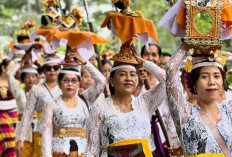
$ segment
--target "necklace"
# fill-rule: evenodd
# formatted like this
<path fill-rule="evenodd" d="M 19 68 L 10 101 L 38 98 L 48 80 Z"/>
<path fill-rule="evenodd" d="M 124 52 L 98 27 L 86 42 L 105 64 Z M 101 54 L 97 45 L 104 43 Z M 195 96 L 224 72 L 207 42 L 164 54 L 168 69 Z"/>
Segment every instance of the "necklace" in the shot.
<path fill-rule="evenodd" d="M 114 104 L 120 108 L 119 111 L 120 109 L 125 113 L 129 110 L 127 106 L 125 107 L 121 107 L 123 106 L 121 104 L 120 106 L 117 100 L 118 99 L 113 99 L 115 100 L 111 99 L 116 103 Z M 127 105 L 130 106 L 131 109 L 132 104 L 131 106 L 131 102 L 130 105 Z"/>
<path fill-rule="evenodd" d="M 210 112 L 209 114 L 208 112 L 204 110 L 198 105 L 198 106 L 203 113 L 209 118 L 211 122 L 214 122 L 212 117 Z M 218 116 L 216 120 L 216 125 L 221 119 L 220 110 Z"/>
<path fill-rule="evenodd" d="M 127 110 L 127 109 L 122 107 L 121 105 L 116 105 L 118 106 L 122 109 L 125 114 Z"/>
<path fill-rule="evenodd" d="M 66 99 L 67 98 L 63 95 L 62 94 L 62 99 L 66 106 L 66 107 L 71 108 L 76 108 L 78 104 L 77 101 L 77 97 L 74 98 L 70 100 Z"/>

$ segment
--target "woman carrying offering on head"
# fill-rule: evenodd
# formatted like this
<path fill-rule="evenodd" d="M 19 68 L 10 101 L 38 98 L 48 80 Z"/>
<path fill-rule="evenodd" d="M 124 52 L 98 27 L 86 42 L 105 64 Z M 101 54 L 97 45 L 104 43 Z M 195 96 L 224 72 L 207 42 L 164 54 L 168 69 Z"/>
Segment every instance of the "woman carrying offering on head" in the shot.
<path fill-rule="evenodd" d="M 124 44 L 121 48 L 120 52 L 113 57 L 114 65 L 110 73 L 109 83 L 111 94 L 111 96 L 107 98 L 101 97 L 95 103 L 91 111 L 87 126 L 87 131 L 88 143 L 86 157 L 92 157 L 122 155 L 140 155 L 148 157 L 152 156 L 149 144 L 151 132 L 150 117 L 154 111 L 155 111 L 165 98 L 163 97 L 165 90 L 165 72 L 163 70 L 153 63 L 140 58 L 131 54 L 129 45 Z M 152 88 L 140 96 L 135 98 L 132 93 L 135 91 L 138 80 L 135 67 L 136 64 L 140 64 L 148 71 L 156 76 L 160 83 L 159 85 Z"/>
<path fill-rule="evenodd" d="M 15 97 L 18 108 L 18 113 L 19 113 L 18 117 L 19 123 L 18 121 L 15 133 L 16 131 L 16 137 L 19 136 L 19 129 L 21 124 L 21 120 L 25 106 L 27 101 L 27 97 L 33 85 L 37 84 L 38 80 L 38 72 L 35 66 L 36 65 L 26 63 L 30 58 L 28 54 L 25 54 L 21 61 L 15 64 L 7 73 L 7 77 L 9 85 L 9 87 L 14 97 Z M 22 153 L 21 154 L 17 154 L 17 156 L 24 157 L 33 156 L 33 147 L 32 138 L 33 140 L 32 133 L 32 124 L 31 122 L 31 127 L 28 128 L 25 139 L 24 144 L 27 149 L 24 149 Z M 20 75 L 21 80 L 25 85 L 24 89 L 21 88 L 18 80 L 16 80 L 15 75 L 22 65 L 23 65 L 22 70 L 21 77 Z"/>
<path fill-rule="evenodd" d="M 61 89 L 63 94 L 56 99 L 49 102 L 44 109 L 43 114 L 44 125 L 42 141 L 43 145 L 43 157 L 56 157 L 60 156 L 83 157 L 85 152 L 85 148 L 87 143 L 86 136 L 86 127 L 85 129 L 86 122 L 89 116 L 89 109 L 91 109 L 93 103 L 103 91 L 106 83 L 106 79 L 104 77 L 90 62 L 86 62 L 79 54 L 78 52 L 69 52 L 69 58 L 73 58 L 83 65 L 91 74 L 94 80 L 95 80 L 95 84 L 90 87 L 79 97 L 78 92 L 81 76 L 80 72 L 76 69 L 77 62 L 72 63 L 72 65 L 65 64 L 58 77 L 58 83 Z"/>
<path fill-rule="evenodd" d="M 225 58 L 229 57 L 229 53 L 218 50 L 214 52 L 209 56 L 203 55 L 199 56 L 188 56 L 188 61 L 193 57 L 193 62 L 189 78 L 188 83 L 192 94 L 196 95 L 197 103 L 194 105 L 187 101 L 185 96 L 184 96 L 178 71 L 183 61 L 187 56 L 189 49 L 188 45 L 183 42 L 181 46 L 175 51 L 168 64 L 167 69 L 167 82 L 166 82 L 169 105 L 170 112 L 174 121 L 179 138 L 185 155 L 215 154 L 224 154 L 228 157 L 232 151 L 232 102 L 225 101 L 221 105 L 217 103 L 221 91 L 224 90 L 225 80 L 225 73 L 223 70 L 223 63 Z"/>
<path fill-rule="evenodd" d="M 19 133 L 17 137 L 16 150 L 20 155 L 23 150 L 23 142 L 25 139 L 28 128 L 30 127 L 31 121 L 33 118 L 34 113 L 36 110 L 37 116 L 37 121 L 34 127 L 33 133 L 34 149 L 34 153 L 36 157 L 42 157 L 42 144 L 41 146 L 42 137 L 41 132 L 42 134 L 42 110 L 44 107 L 45 103 L 52 99 L 54 99 L 61 95 L 61 91 L 57 83 L 57 78 L 60 71 L 60 58 L 54 54 L 47 56 L 44 60 L 44 64 L 42 68 L 44 74 L 46 79 L 44 82 L 38 85 L 34 85 L 31 89 L 27 98 L 27 102 L 24 110 L 21 122 L 21 125 L 19 129 Z"/>

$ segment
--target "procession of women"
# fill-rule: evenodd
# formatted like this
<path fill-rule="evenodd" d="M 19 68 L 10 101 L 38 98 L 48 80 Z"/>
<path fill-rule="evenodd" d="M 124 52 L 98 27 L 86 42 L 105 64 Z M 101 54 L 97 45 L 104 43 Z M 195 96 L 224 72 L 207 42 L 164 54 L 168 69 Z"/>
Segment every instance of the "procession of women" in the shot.
<path fill-rule="evenodd" d="M 90 31 L 83 31 L 80 26 L 84 17 L 82 11 L 76 6 L 71 10 L 65 10 L 59 0 L 42 0 L 43 12 L 40 16 L 40 23 L 36 24 L 29 18 L 17 31 L 15 38 L 17 42 L 11 42 L 8 56 L 0 62 L 0 157 L 173 157 L 232 157 L 232 80 L 232 69 L 228 68 L 232 61 L 232 52 L 224 51 L 222 41 L 232 39 L 232 0 L 183 0 L 173 1 L 172 6 L 159 21 L 158 26 L 169 31 L 172 36 L 179 39 L 180 43 L 173 52 L 168 53 L 162 50 L 157 32 L 154 23 L 150 20 L 143 17 L 141 12 L 130 8 L 132 2 L 128 0 L 112 0 L 112 10 L 103 18 L 101 27 L 107 27 L 110 33 L 120 40 L 121 44 L 117 53 L 110 50 L 99 52 L 97 45 L 113 44 L 113 42 L 94 32 L 90 18 L 88 21 Z M 58 52 L 62 46 L 66 55 L 60 56 Z M 136 45 L 139 41 L 143 45 L 141 49 L 137 49 Z"/>

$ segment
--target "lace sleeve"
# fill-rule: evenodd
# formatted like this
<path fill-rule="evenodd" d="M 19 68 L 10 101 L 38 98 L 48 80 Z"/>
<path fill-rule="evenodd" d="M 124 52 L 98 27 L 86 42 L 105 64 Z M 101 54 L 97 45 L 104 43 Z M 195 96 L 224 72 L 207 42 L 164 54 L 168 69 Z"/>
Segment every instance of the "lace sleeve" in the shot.
<path fill-rule="evenodd" d="M 150 73 L 154 75 L 158 79 L 159 83 L 158 85 L 151 88 L 151 89 L 140 96 L 138 96 L 144 100 L 146 105 L 147 105 L 148 110 L 150 113 L 151 114 L 159 107 L 166 98 L 166 96 L 165 91 L 166 93 L 165 86 L 165 71 L 159 67 L 155 64 L 149 61 L 146 61 L 143 65 L 144 69 L 148 71 Z"/>
<path fill-rule="evenodd" d="M 10 90 L 16 100 L 19 111 L 22 112 L 24 107 L 24 105 L 26 102 L 26 97 L 23 89 L 19 87 L 21 86 L 20 85 L 18 81 L 18 80 L 15 79 L 15 76 L 14 76 L 17 71 L 20 67 L 20 65 L 21 64 L 17 63 L 12 68 L 8 70 L 7 74 L 7 78 Z"/>
<path fill-rule="evenodd" d="M 232 113 L 232 101 L 231 99 L 228 103 L 229 108 Z"/>
<path fill-rule="evenodd" d="M 176 131 L 176 127 L 175 126 L 172 118 L 169 112 L 165 121 L 165 124 L 167 125 L 165 125 L 167 129 L 168 136 L 170 143 L 171 147 L 175 149 L 181 146 L 181 144 L 178 136 Z"/>
<path fill-rule="evenodd" d="M 54 100 L 52 100 L 52 101 L 46 104 L 43 110 L 42 119 L 42 120 L 44 124 L 42 135 L 42 147 L 43 157 L 52 157 L 52 142 L 53 126 L 52 121 L 54 108 L 55 104 Z"/>
<path fill-rule="evenodd" d="M 90 114 L 89 118 L 87 122 L 87 142 L 86 153 L 86 157 L 99 157 L 100 155 L 101 150 L 100 145 L 100 132 L 99 130 L 101 121 L 100 114 L 100 109 L 98 104 L 95 104 L 92 108 L 90 112 Z"/>
<path fill-rule="evenodd" d="M 168 102 L 170 112 L 171 116 L 172 114 L 173 120 L 176 126 L 180 126 L 182 124 L 186 123 L 191 110 L 191 105 L 188 103 L 183 94 L 183 88 L 180 79 L 179 73 L 179 69 L 183 61 L 186 57 L 187 52 L 181 49 L 179 47 L 174 53 L 168 63 L 166 69 L 167 74 L 166 81 L 167 79 L 166 83 Z"/>
<path fill-rule="evenodd" d="M 27 131 L 32 119 L 33 119 L 33 115 L 34 113 L 35 107 L 37 100 L 37 89 L 35 84 L 31 89 L 29 94 L 28 97 L 24 112 L 23 111 L 23 116 L 21 121 L 21 125 L 19 129 L 19 136 L 17 137 L 17 141 L 22 140 L 20 141 L 24 141 L 26 134 Z"/>
<path fill-rule="evenodd" d="M 82 94 L 88 102 L 89 104 L 87 105 L 92 105 L 93 103 L 99 96 L 104 90 L 106 84 L 106 80 L 105 78 L 100 71 L 95 68 L 97 67 L 94 67 L 91 63 L 87 62 L 86 66 L 85 64 L 84 66 L 92 76 L 95 81 L 95 84 L 87 89 L 86 91 L 82 93 Z"/>

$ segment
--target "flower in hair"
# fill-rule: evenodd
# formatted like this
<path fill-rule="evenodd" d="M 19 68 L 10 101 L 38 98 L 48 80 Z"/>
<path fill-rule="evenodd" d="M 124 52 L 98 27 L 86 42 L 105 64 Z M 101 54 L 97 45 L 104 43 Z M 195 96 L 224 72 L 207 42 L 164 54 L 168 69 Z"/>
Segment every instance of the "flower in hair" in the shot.
<path fill-rule="evenodd" d="M 208 59 L 210 60 L 208 61 L 214 61 L 222 65 L 223 67 L 225 65 L 228 59 L 232 57 L 232 54 L 228 52 L 217 50 L 216 51 L 212 53 L 211 51 L 211 54 Z"/>
<path fill-rule="evenodd" d="M 190 73 L 192 70 L 192 56 L 191 56 L 193 52 L 193 49 L 192 49 L 190 50 L 189 50 L 187 54 L 188 56 L 187 55 L 187 60 L 185 66 L 185 68 L 186 72 Z"/>

